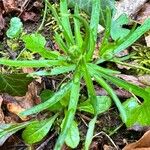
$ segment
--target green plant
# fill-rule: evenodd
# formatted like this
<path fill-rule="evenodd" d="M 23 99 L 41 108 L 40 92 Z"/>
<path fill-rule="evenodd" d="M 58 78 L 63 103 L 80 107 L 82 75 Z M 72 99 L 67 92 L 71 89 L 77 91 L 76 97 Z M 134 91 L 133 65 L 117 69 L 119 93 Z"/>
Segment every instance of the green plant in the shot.
<path fill-rule="evenodd" d="M 109 95 L 116 105 L 119 111 L 122 120 L 127 126 L 131 126 L 137 123 L 141 125 L 150 125 L 150 121 L 148 118 L 145 122 L 140 116 L 137 121 L 132 112 L 140 112 L 140 115 L 144 114 L 145 116 L 150 114 L 150 110 L 144 109 L 150 105 L 149 98 L 150 94 L 149 90 L 138 87 L 114 76 L 120 72 L 101 67 L 101 63 L 105 61 L 113 61 L 115 57 L 115 54 L 125 49 L 135 42 L 141 35 L 150 29 L 150 19 L 146 20 L 144 24 L 137 28 L 132 29 L 129 33 L 115 37 L 113 42 L 109 41 L 112 31 L 112 20 L 110 8 L 106 8 L 106 26 L 105 33 L 101 47 L 99 51 L 99 59 L 95 60 L 93 58 L 97 37 L 97 30 L 99 22 L 100 0 L 92 0 L 92 6 L 91 19 L 89 23 L 79 15 L 79 10 L 76 4 L 74 8 L 74 14 L 69 14 L 67 7 L 67 0 L 60 0 L 60 15 L 58 15 L 54 7 L 46 0 L 47 6 L 51 11 L 62 30 L 63 38 L 56 32 L 55 35 L 55 40 L 60 48 L 60 52 L 49 50 L 45 48 L 46 41 L 44 37 L 38 33 L 24 35 L 22 39 L 25 43 L 25 47 L 32 52 L 38 53 L 41 57 L 39 60 L 27 60 L 25 61 L 0 59 L 0 64 L 17 67 L 30 67 L 37 68 L 41 67 L 47 68 L 28 75 L 33 77 L 40 76 L 49 76 L 62 74 L 70 72 L 72 74 L 72 78 L 57 91 L 52 94 L 50 92 L 50 97 L 44 102 L 36 106 L 21 113 L 22 116 L 26 116 L 34 114 L 50 108 L 50 107 L 60 105 L 65 115 L 61 125 L 61 131 L 60 133 L 54 149 L 59 150 L 63 146 L 64 142 L 74 149 L 80 140 L 75 141 L 72 135 L 75 131 L 79 140 L 79 137 L 78 131 L 75 119 L 76 109 L 80 110 L 83 105 L 87 106 L 89 111 L 93 114 L 93 118 L 90 122 L 86 137 L 84 149 L 88 150 L 93 137 L 94 129 L 98 115 L 103 112 L 101 109 L 105 111 L 110 107 L 110 98 L 97 97 L 94 87 L 93 80 L 95 81 L 107 91 Z M 144 99 L 143 105 L 136 105 L 129 114 L 126 106 L 123 105 L 107 81 L 111 82 L 116 85 L 125 89 L 137 96 L 138 96 Z M 88 94 L 88 100 L 90 103 L 78 105 L 80 98 L 80 87 L 83 82 L 85 83 Z M 46 131 L 41 133 L 42 135 L 39 140 L 44 137 L 47 132 L 44 121 L 39 125 L 31 125 L 24 130 L 29 131 L 36 126 L 34 132 L 43 126 Z M 26 142 L 31 143 L 38 142 L 31 139 L 26 139 L 26 134 L 24 131 L 23 136 Z M 85 34 L 82 36 L 80 31 L 81 27 L 85 29 Z M 70 19 L 74 20 L 74 26 L 70 26 Z M 87 111 L 87 108 L 82 107 L 82 110 Z M 71 136 L 72 141 L 70 141 L 68 136 Z M 3 134 L 3 130 L 1 130 L 0 135 Z M 56 115 L 55 115 L 53 120 L 53 122 L 56 118 Z M 123 24 L 119 23 L 119 27 Z M 50 126 L 52 122 L 50 121 Z"/>

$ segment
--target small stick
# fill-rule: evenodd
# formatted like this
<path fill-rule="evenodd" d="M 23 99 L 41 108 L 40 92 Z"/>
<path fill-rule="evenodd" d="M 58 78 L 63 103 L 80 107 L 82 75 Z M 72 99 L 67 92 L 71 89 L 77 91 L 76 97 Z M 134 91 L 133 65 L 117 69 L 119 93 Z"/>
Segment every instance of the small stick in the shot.
<path fill-rule="evenodd" d="M 37 148 L 35 149 L 38 150 L 44 150 L 44 148 L 47 144 L 57 133 L 56 131 L 46 140 Z"/>
<path fill-rule="evenodd" d="M 112 144 L 116 149 L 117 150 L 118 150 L 118 148 L 116 144 L 115 145 L 114 141 L 110 138 L 111 137 L 104 132 L 102 131 L 98 133 L 93 136 L 93 138 L 98 137 L 96 136 L 102 135 L 106 136 Z"/>

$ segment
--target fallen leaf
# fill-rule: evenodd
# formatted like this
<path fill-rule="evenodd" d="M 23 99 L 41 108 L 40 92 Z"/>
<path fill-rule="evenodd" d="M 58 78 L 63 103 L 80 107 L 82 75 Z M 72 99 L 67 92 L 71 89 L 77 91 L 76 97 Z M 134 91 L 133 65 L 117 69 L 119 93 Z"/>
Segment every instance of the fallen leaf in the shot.
<path fill-rule="evenodd" d="M 17 102 L 13 102 L 15 103 L 9 103 L 7 104 L 7 108 L 10 112 L 15 114 L 19 116 L 20 113 L 26 110 L 20 106 Z M 19 117 L 24 121 L 28 120 L 30 118 L 26 117 L 21 117 L 23 116 Z"/>
<path fill-rule="evenodd" d="M 142 139 L 140 139 L 136 142 L 126 145 L 123 149 L 124 150 L 150 150 L 150 130 L 146 132 L 141 138 Z"/>
<path fill-rule="evenodd" d="M 3 30 L 5 27 L 5 21 L 3 17 L 3 11 L 1 7 L 0 8 L 0 30 Z"/>
<path fill-rule="evenodd" d="M 24 121 L 28 120 L 30 118 L 26 117 L 23 117 L 19 115 L 19 114 L 27 109 L 28 109 L 41 102 L 40 97 L 38 96 L 40 92 L 41 88 L 41 84 L 40 86 L 37 82 L 32 82 L 28 87 L 28 91 L 25 96 L 19 97 L 20 96 L 13 97 L 7 94 L 3 94 L 4 103 L 6 104 L 8 111 L 18 116 Z"/>
<path fill-rule="evenodd" d="M 38 0 L 34 2 L 33 5 L 35 7 L 38 9 L 44 8 L 43 7 L 43 5 L 41 1 Z"/>
<path fill-rule="evenodd" d="M 134 75 L 128 75 L 120 74 L 116 76 L 119 77 L 124 80 L 129 82 L 138 86 L 145 87 L 145 85 L 139 81 L 138 77 L 132 76 Z"/>
<path fill-rule="evenodd" d="M 39 17 L 38 15 L 33 12 L 23 12 L 21 16 L 21 17 L 23 20 L 24 21 L 30 21 L 34 22 L 38 21 Z"/>
<path fill-rule="evenodd" d="M 144 21 L 150 17 L 150 3 L 145 3 L 145 5 L 143 5 L 141 10 L 140 11 L 137 16 L 136 21 L 142 24 L 144 23 Z"/>
<path fill-rule="evenodd" d="M 32 68 L 22 68 L 23 73 L 33 73 L 34 71 L 34 69 Z"/>
<path fill-rule="evenodd" d="M 4 8 L 7 14 L 8 13 L 14 11 L 19 11 L 20 13 L 20 9 L 18 8 L 15 0 L 2 0 Z"/>
<path fill-rule="evenodd" d="M 30 76 L 30 78 L 25 76 L 27 76 L 27 74 L 0 74 L 0 93 L 7 93 L 13 96 L 22 96 L 22 95 L 24 96 L 26 94 L 27 88 L 29 84 L 33 80 Z"/>
<path fill-rule="evenodd" d="M 119 0 L 121 1 L 117 2 L 116 9 L 117 10 L 115 14 L 115 18 L 117 18 L 122 14 L 124 13 L 128 15 L 128 16 L 132 16 L 136 14 L 146 2 L 148 0 Z"/>
<path fill-rule="evenodd" d="M 17 102 L 15 98 L 7 94 L 3 94 L 3 100 L 5 105 L 6 103 L 7 109 L 8 111 L 12 113 L 17 115 L 18 117 L 19 115 L 19 113 L 22 113 L 20 112 L 25 111 L 25 108 L 21 107 L 19 103 Z M 29 119 L 26 117 L 21 117 L 21 119 L 25 121 Z"/>
<path fill-rule="evenodd" d="M 90 150 L 99 150 L 98 142 L 97 141 L 93 141 L 90 146 Z"/>
<path fill-rule="evenodd" d="M 150 75 L 146 74 L 148 75 L 144 74 L 146 75 L 139 76 L 138 78 L 141 83 L 145 85 L 150 86 Z"/>
<path fill-rule="evenodd" d="M 1 108 L 1 107 L 3 100 L 2 96 L 0 96 L 0 124 L 3 123 L 5 123 L 4 118 L 4 114 L 2 109 Z"/>
<path fill-rule="evenodd" d="M 114 148 L 110 146 L 106 145 L 104 145 L 103 148 L 105 150 L 114 150 Z"/>
<path fill-rule="evenodd" d="M 114 90 L 116 94 L 119 98 L 125 98 L 126 99 L 131 97 L 132 96 L 131 93 L 123 89 L 117 89 L 115 90 L 114 88 Z M 98 87 L 96 87 L 96 88 L 96 94 L 100 96 L 105 96 L 109 94 L 102 88 Z"/>
<path fill-rule="evenodd" d="M 25 96 L 21 97 L 15 97 L 15 98 L 17 101 L 23 108 L 28 109 L 34 106 L 35 105 L 40 103 L 41 101 L 40 97 L 38 96 L 40 92 L 42 87 L 41 86 L 38 82 L 32 82 L 28 87 L 28 91 Z"/>
<path fill-rule="evenodd" d="M 147 47 L 150 47 L 150 34 L 146 36 L 145 35 L 145 39 Z"/>

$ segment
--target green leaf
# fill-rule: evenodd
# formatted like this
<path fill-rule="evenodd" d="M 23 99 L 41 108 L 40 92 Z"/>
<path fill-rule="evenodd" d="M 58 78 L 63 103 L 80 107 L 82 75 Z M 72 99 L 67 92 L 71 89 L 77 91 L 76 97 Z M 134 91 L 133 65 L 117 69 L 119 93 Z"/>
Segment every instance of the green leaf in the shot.
<path fill-rule="evenodd" d="M 22 31 L 23 25 L 20 19 L 21 18 L 15 17 L 13 17 L 10 22 L 10 26 L 6 33 L 7 37 L 12 38 L 16 38 L 20 36 L 18 35 L 20 35 Z"/>
<path fill-rule="evenodd" d="M 78 145 L 80 141 L 79 131 L 77 123 L 74 121 L 73 121 L 71 125 L 65 140 L 65 142 L 67 145 L 68 146 L 72 148 L 76 148 Z"/>
<path fill-rule="evenodd" d="M 93 0 L 68 0 L 68 3 L 69 7 L 74 7 L 76 5 L 81 9 L 88 13 L 89 15 L 91 13 L 92 9 L 92 4 Z M 108 7 L 112 9 L 110 10 L 114 10 L 115 4 L 115 0 L 100 0 L 101 2 L 101 10 L 102 8 L 101 12 L 98 13 L 106 12 L 105 11 L 107 6 Z"/>
<path fill-rule="evenodd" d="M 70 7 L 74 7 L 76 5 L 81 9 L 89 13 L 91 12 L 92 5 L 91 7 L 92 3 L 92 0 L 68 0 L 69 5 Z"/>
<path fill-rule="evenodd" d="M 108 110 L 111 106 L 111 101 L 110 97 L 106 96 L 97 96 L 98 102 L 97 106 L 98 104 L 98 114 L 100 114 Z M 88 113 L 94 114 L 94 110 L 90 102 L 90 100 L 86 100 L 88 101 L 84 101 L 84 102 L 79 104 L 78 109 L 81 111 L 90 112 Z"/>
<path fill-rule="evenodd" d="M 130 127 L 134 125 L 147 126 L 149 126 L 150 124 L 150 117 L 149 119 L 150 113 L 150 108 L 149 110 L 150 103 L 146 102 L 140 105 L 135 107 L 135 109 L 132 109 L 130 112 L 129 114 L 128 112 L 128 117 L 127 124 L 126 122 L 127 127 Z M 129 112 L 129 110 L 127 111 Z"/>
<path fill-rule="evenodd" d="M 25 95 L 27 91 L 28 85 L 33 79 L 25 76 L 28 74 L 0 74 L 0 93 L 7 93 L 13 96 L 21 96 Z"/>
<path fill-rule="evenodd" d="M 63 60 L 30 60 L 32 61 L 28 60 L 21 60 L 23 61 L 17 60 L 11 60 L 3 59 L 4 58 L 0 59 L 0 64 L 3 65 L 11 66 L 16 67 L 22 67 L 20 68 L 29 67 L 37 68 L 44 67 L 49 67 L 53 66 L 66 65 L 66 62 Z"/>
<path fill-rule="evenodd" d="M 73 36 L 70 23 L 69 18 L 69 12 L 67 6 L 67 0 L 63 0 L 61 1 L 60 2 L 60 14 L 61 12 L 60 16 L 61 15 L 60 19 L 61 17 L 61 22 L 63 26 L 63 27 L 67 33 L 67 36 L 68 34 L 71 41 L 71 43 L 75 43 L 74 42 Z"/>
<path fill-rule="evenodd" d="M 87 87 L 88 93 L 88 98 L 89 98 L 94 109 L 94 114 L 98 114 L 98 104 L 97 106 L 98 102 L 95 91 L 92 79 L 90 75 L 90 72 L 89 72 L 87 67 L 86 64 L 84 64 L 83 69 L 83 76 Z"/>
<path fill-rule="evenodd" d="M 127 112 L 127 116 L 130 115 L 131 111 L 140 105 L 139 104 L 137 101 L 138 100 L 133 97 L 132 97 L 128 99 L 123 103 L 123 105 Z"/>
<path fill-rule="evenodd" d="M 54 95 L 54 92 L 50 90 L 46 89 L 43 91 L 42 92 L 40 95 L 40 99 L 41 97 L 42 102 L 45 102 L 49 99 Z M 59 102 L 58 102 L 52 106 L 47 109 L 54 112 L 56 112 L 61 111 L 63 107 L 61 103 Z"/>
<path fill-rule="evenodd" d="M 106 74 L 104 73 L 102 73 L 103 71 L 101 73 L 100 69 L 98 72 L 97 67 L 92 66 L 94 67 L 87 66 L 90 68 L 88 68 L 90 71 L 91 76 L 93 76 L 98 83 L 99 84 L 106 90 L 111 97 L 115 103 L 117 107 L 118 108 L 122 118 L 123 122 L 126 122 L 127 121 L 127 117 L 126 112 L 123 106 L 118 98 L 116 94 L 113 90 L 102 77 Z"/>
<path fill-rule="evenodd" d="M 93 0 L 92 3 L 92 10 L 90 24 L 90 28 L 92 31 L 92 33 L 94 37 L 94 41 L 96 42 L 97 38 L 97 33 L 99 21 L 100 13 L 99 14 L 100 10 L 100 0 Z"/>
<path fill-rule="evenodd" d="M 46 135 L 49 131 L 51 127 L 58 115 L 57 113 L 56 115 L 55 115 L 52 117 L 51 118 L 39 121 L 36 121 L 26 127 L 26 128 L 23 132 L 22 136 L 25 142 L 29 144 L 31 144 L 41 141 Z"/>
<path fill-rule="evenodd" d="M 85 143 L 84 148 L 85 150 L 89 150 L 89 148 L 93 138 L 93 136 L 95 125 L 97 118 L 97 116 L 95 116 L 90 122 L 88 127 L 88 131 L 87 131 Z"/>
<path fill-rule="evenodd" d="M 92 3 L 92 10 L 91 14 L 90 27 L 90 32 L 91 30 L 90 35 L 91 33 L 90 38 L 91 40 L 93 37 L 93 42 L 92 40 L 86 44 L 89 44 L 89 50 L 87 55 L 87 59 L 90 60 L 92 59 L 95 48 L 95 46 L 97 38 L 97 33 L 99 21 L 100 13 L 100 0 L 93 0 Z"/>
<path fill-rule="evenodd" d="M 127 117 L 126 112 L 124 108 L 116 94 L 113 90 L 107 83 L 105 80 L 102 80 L 104 79 L 95 74 L 94 77 L 97 82 L 104 88 L 111 97 L 115 103 L 120 113 L 122 119 L 124 123 L 127 121 Z"/>
<path fill-rule="evenodd" d="M 134 125 L 145 126 L 149 126 L 150 124 L 150 120 L 149 118 L 150 114 L 149 105 L 150 107 L 150 103 L 149 101 L 142 103 L 144 104 L 140 104 L 136 101 L 138 100 L 134 98 L 131 98 L 127 100 L 123 103 L 123 105 L 127 113 L 127 121 L 126 123 L 127 127 L 132 127 Z"/>
<path fill-rule="evenodd" d="M 33 52 L 39 53 L 42 57 L 47 58 L 54 59 L 58 58 L 59 54 L 58 52 L 54 51 L 48 50 L 45 48 L 46 42 L 45 37 L 44 37 L 40 34 L 38 33 L 34 33 L 36 34 L 28 34 L 23 36 L 22 38 L 25 43 L 26 48 Z"/>
<path fill-rule="evenodd" d="M 113 54 L 119 53 L 120 52 L 125 49 L 131 45 L 137 40 L 145 33 L 150 30 L 150 19 L 147 19 L 144 23 L 144 24 L 140 26 L 130 35 L 125 38 L 123 42 L 114 49 Z"/>
<path fill-rule="evenodd" d="M 91 64 L 87 67 L 90 67 L 87 69 L 91 70 L 95 69 L 96 72 L 91 71 L 90 73 L 93 75 L 96 73 L 97 75 L 101 76 L 107 80 L 108 80 L 116 85 L 125 89 L 128 91 L 129 91 L 140 97 L 145 98 L 143 99 L 147 99 L 147 96 L 148 98 L 150 94 L 149 93 L 149 92 L 144 89 L 133 84 L 123 80 L 119 78 L 114 76 L 114 75 L 109 74 L 103 71 L 103 69 L 98 69 L 99 67 L 97 66 L 96 68 L 95 65 L 91 65 Z"/>
<path fill-rule="evenodd" d="M 77 66 L 73 65 L 69 65 L 67 66 L 53 67 L 55 68 L 51 69 L 51 71 L 44 71 L 46 70 L 42 71 L 34 72 L 29 74 L 29 76 L 51 76 L 49 75 L 53 76 L 51 75 L 57 75 L 67 73 L 76 69 L 74 68 Z"/>
<path fill-rule="evenodd" d="M 62 130 L 59 136 L 55 146 L 54 150 L 60 150 L 62 147 L 65 141 L 66 135 L 67 137 L 68 130 L 69 130 L 73 120 L 74 120 L 74 116 L 76 111 L 79 97 L 80 93 L 79 94 L 80 90 L 80 78 L 81 80 L 80 70 L 77 70 L 77 71 L 74 76 L 73 81 L 72 87 L 71 88 L 70 99 L 67 114 L 66 112 L 65 118 L 62 124 L 63 124 L 62 126 Z"/>
<path fill-rule="evenodd" d="M 23 122 L 25 123 L 15 124 L 0 124 L 0 146 L 3 145 L 4 142 L 12 135 L 16 132 L 24 128 L 29 124 L 32 122 Z"/>
<path fill-rule="evenodd" d="M 59 49 L 63 51 L 64 53 L 68 53 L 68 49 L 69 49 L 63 40 L 60 34 L 56 32 L 55 33 L 55 37 L 54 35 L 55 40 L 58 45 Z"/>
<path fill-rule="evenodd" d="M 59 90 L 60 91 L 55 92 L 53 96 L 45 102 L 33 107 L 33 108 L 28 109 L 20 114 L 21 116 L 25 116 L 37 113 L 42 111 L 52 106 L 61 100 L 66 94 L 70 89 L 70 88 L 72 84 L 72 82 L 70 82 L 68 83 Z"/>
<path fill-rule="evenodd" d="M 111 36 L 113 39 L 114 40 L 122 39 L 128 35 L 130 31 L 129 29 L 126 29 L 121 26 L 125 25 L 129 23 L 129 19 L 127 15 L 126 14 L 122 14 L 120 17 L 115 20 L 112 20 L 111 27 Z"/>
<path fill-rule="evenodd" d="M 78 19 L 74 17 L 73 20 L 74 18 L 74 31 L 76 43 L 77 46 L 78 44 L 79 49 L 81 49 L 83 42 L 83 40 L 81 32 L 80 33 L 81 24 L 79 20 L 80 19 Z M 74 14 L 75 16 L 79 16 L 79 11 L 78 6 L 75 6 L 74 9 Z"/>
<path fill-rule="evenodd" d="M 40 97 L 43 103 L 44 102 L 46 101 L 53 96 L 54 93 L 55 92 L 48 89 L 46 89 L 42 91 L 40 95 Z"/>

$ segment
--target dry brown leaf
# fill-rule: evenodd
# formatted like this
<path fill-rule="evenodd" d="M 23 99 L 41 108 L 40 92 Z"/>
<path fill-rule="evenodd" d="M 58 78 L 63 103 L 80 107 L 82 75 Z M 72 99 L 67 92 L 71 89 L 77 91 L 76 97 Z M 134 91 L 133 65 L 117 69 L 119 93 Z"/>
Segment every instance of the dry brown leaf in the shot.
<path fill-rule="evenodd" d="M 130 144 L 124 147 L 123 150 L 150 150 L 150 130 L 146 132 L 141 138 L 142 139 L 140 139 L 136 142 Z"/>
<path fill-rule="evenodd" d="M 0 96 L 0 123 L 5 123 L 4 118 L 4 114 L 2 109 L 1 108 L 1 107 L 3 100 L 2 96 Z"/>
<path fill-rule="evenodd" d="M 131 97 L 132 96 L 131 93 L 125 90 L 121 89 L 114 89 L 114 90 L 116 94 L 119 98 L 123 98 L 127 99 Z M 96 94 L 101 96 L 105 96 L 109 94 L 102 88 L 96 86 Z"/>
<path fill-rule="evenodd" d="M 14 11 L 19 11 L 20 13 L 20 9 L 19 9 L 15 0 L 2 0 L 4 8 L 7 14 L 8 13 Z"/>
<path fill-rule="evenodd" d="M 114 150 L 114 148 L 110 146 L 106 145 L 104 145 L 103 148 L 105 150 Z"/>
<path fill-rule="evenodd" d="M 23 73 L 33 73 L 34 71 L 34 69 L 32 68 L 24 68 L 22 69 Z"/>
<path fill-rule="evenodd" d="M 21 97 L 13 97 L 7 94 L 3 94 L 4 103 L 6 104 L 8 111 L 12 113 L 17 115 L 18 116 L 24 121 L 30 119 L 27 117 L 22 117 L 19 115 L 22 111 L 26 111 L 25 110 L 30 108 L 37 104 L 38 104 L 42 101 L 40 101 L 40 97 L 38 95 L 41 89 L 41 84 L 40 86 L 37 82 L 33 82 L 29 85 L 28 90 L 28 91 L 25 96 Z"/>
<path fill-rule="evenodd" d="M 150 47 L 150 34 L 147 36 L 145 36 L 145 39 L 147 47 Z"/>
<path fill-rule="evenodd" d="M 144 74 L 146 75 L 139 76 L 138 78 L 141 83 L 147 86 L 150 86 L 150 75 L 146 74 L 148 75 Z"/>
<path fill-rule="evenodd" d="M 136 21 L 137 21 L 142 24 L 144 23 L 144 21 L 150 17 L 150 3 L 146 3 L 143 7 L 142 5 L 142 8 L 138 14 L 137 17 Z"/>
<path fill-rule="evenodd" d="M 34 2 L 33 5 L 35 7 L 38 9 L 44 8 L 43 7 L 42 1 L 37 0 L 37 1 Z"/>
<path fill-rule="evenodd" d="M 147 1 L 148 0 L 120 0 L 117 4 L 116 8 L 117 10 L 115 17 L 116 18 L 118 18 L 121 14 L 125 13 L 129 16 L 135 16 L 136 14 L 143 6 Z"/>
<path fill-rule="evenodd" d="M 145 87 L 145 84 L 141 83 L 138 78 L 139 77 L 132 76 L 134 75 L 128 75 L 120 74 L 118 75 L 117 76 L 117 77 L 121 77 L 120 78 L 129 82 L 138 86 Z"/>
<path fill-rule="evenodd" d="M 21 97 L 15 97 L 16 101 L 20 104 L 20 106 L 26 109 L 28 109 L 32 107 L 36 104 L 39 104 L 41 101 L 39 96 L 38 96 L 41 89 L 38 84 L 37 82 L 33 82 L 29 85 L 28 90 L 28 91 L 25 96 Z"/>
<path fill-rule="evenodd" d="M 23 20 L 24 21 L 30 21 L 34 22 L 38 21 L 39 17 L 38 15 L 33 12 L 23 12 L 21 16 L 21 17 Z"/>
<path fill-rule="evenodd" d="M 4 29 L 5 27 L 5 21 L 3 17 L 3 11 L 1 5 L 0 6 L 0 30 Z"/>
<path fill-rule="evenodd" d="M 97 141 L 93 141 L 90 146 L 90 150 L 99 150 L 98 142 Z"/>
<path fill-rule="evenodd" d="M 20 106 L 17 102 L 13 102 L 15 103 L 8 103 L 7 105 L 7 109 L 10 110 L 8 111 L 17 115 L 24 121 L 28 120 L 30 118 L 26 117 L 23 117 L 18 115 L 22 112 L 26 110 Z"/>

